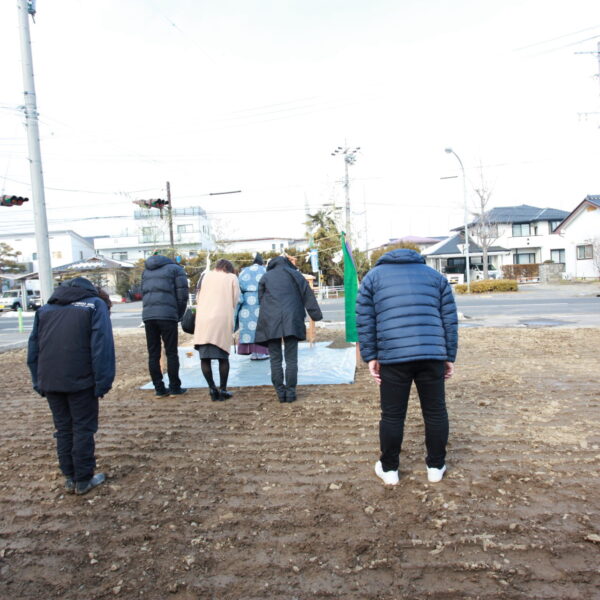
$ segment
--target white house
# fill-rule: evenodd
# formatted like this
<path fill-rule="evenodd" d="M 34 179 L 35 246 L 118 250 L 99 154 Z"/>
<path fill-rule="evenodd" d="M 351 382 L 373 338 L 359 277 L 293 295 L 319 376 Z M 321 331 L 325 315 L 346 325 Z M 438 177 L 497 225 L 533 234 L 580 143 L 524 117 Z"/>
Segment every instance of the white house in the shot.
<path fill-rule="evenodd" d="M 293 247 L 299 250 L 305 250 L 308 245 L 306 240 L 302 239 L 278 237 L 267 237 L 263 238 L 257 238 L 230 240 L 224 240 L 222 243 L 226 252 L 251 252 L 249 253 L 276 251 L 281 252 L 286 249 Z"/>
<path fill-rule="evenodd" d="M 565 277 L 570 278 L 600 278 L 600 195 L 589 195 L 553 230 L 557 245 L 563 248 L 562 262 L 565 263 Z"/>
<path fill-rule="evenodd" d="M 487 220 L 490 224 L 492 245 L 488 250 L 488 264 L 500 271 L 503 265 L 514 264 L 538 264 L 551 260 L 557 263 L 565 263 L 565 246 L 553 233 L 562 221 L 570 214 L 566 211 L 549 208 L 540 208 L 528 205 L 492 208 L 487 215 Z M 428 264 L 443 272 L 450 266 L 457 272 L 464 272 L 464 241 L 451 237 L 423 251 Z M 482 249 L 475 234 L 477 221 L 468 224 L 470 238 L 469 251 L 471 265 L 482 265 Z M 458 227 L 453 231 L 460 231 L 460 238 L 465 227 Z"/>
<path fill-rule="evenodd" d="M 71 230 L 49 231 L 49 241 L 51 268 L 89 258 L 95 254 L 94 246 L 92 242 Z M 0 241 L 5 243 L 21 253 L 17 260 L 25 264 L 28 272 L 38 271 L 38 259 L 36 238 L 34 232 L 21 232 L 17 233 L 0 235 Z"/>
<path fill-rule="evenodd" d="M 156 250 L 165 250 L 171 247 L 171 230 L 167 210 L 147 209 L 134 210 L 133 217 L 121 217 L 118 222 L 118 228 L 111 235 L 98 235 L 94 237 L 94 245 L 97 253 L 115 260 L 135 262 L 150 255 Z M 215 247 L 211 235 L 210 223 L 206 212 L 200 206 L 182 208 L 175 208 L 172 212 L 172 223 L 173 243 L 179 254 L 186 257 L 195 256 L 200 250 L 211 250 Z M 113 223 L 110 229 L 115 229 Z"/>

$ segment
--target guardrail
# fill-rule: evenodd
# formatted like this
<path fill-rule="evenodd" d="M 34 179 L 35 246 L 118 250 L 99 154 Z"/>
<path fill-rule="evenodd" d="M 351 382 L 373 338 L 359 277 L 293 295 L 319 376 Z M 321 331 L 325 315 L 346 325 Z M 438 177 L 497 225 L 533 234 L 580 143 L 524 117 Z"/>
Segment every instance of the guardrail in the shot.
<path fill-rule="evenodd" d="M 340 286 L 323 286 L 320 288 L 319 295 L 322 298 L 337 298 L 343 295 L 344 289 L 344 285 Z"/>

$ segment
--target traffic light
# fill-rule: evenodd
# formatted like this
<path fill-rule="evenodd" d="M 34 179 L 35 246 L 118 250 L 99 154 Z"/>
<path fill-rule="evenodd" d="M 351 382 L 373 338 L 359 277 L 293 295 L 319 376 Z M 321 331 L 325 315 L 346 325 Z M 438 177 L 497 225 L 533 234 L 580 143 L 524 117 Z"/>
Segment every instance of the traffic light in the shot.
<path fill-rule="evenodd" d="M 30 200 L 27 198 L 18 196 L 10 195 L 2 195 L 0 198 L 0 206 L 21 206 L 24 202 L 28 202 Z"/>
<path fill-rule="evenodd" d="M 151 208 L 157 208 L 161 210 L 168 205 L 168 200 L 158 199 L 152 199 L 150 200 L 135 200 L 134 203 L 142 207 L 150 209 Z"/>

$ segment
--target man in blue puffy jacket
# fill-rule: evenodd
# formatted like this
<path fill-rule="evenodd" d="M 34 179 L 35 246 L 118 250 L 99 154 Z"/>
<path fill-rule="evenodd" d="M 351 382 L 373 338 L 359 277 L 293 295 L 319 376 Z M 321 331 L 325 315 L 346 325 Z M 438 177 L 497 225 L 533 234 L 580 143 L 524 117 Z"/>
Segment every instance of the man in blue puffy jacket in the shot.
<path fill-rule="evenodd" d="M 356 306 L 357 322 L 361 356 L 368 363 L 370 372 L 380 386 L 381 418 L 379 427 L 381 454 L 374 471 L 386 484 L 393 485 L 398 483 L 399 458 L 411 384 L 415 382 L 419 396 L 425 427 L 426 460 L 428 479 L 431 483 L 440 482 L 446 470 L 445 460 L 448 435 L 448 417 L 445 402 L 445 380 L 453 375 L 458 341 L 458 318 L 452 290 L 446 278 L 438 272 L 424 264 L 424 258 L 413 249 L 396 249 L 382 256 L 364 278 L 361 284 Z"/>
<path fill-rule="evenodd" d="M 142 319 L 144 323 L 147 343 L 149 372 L 158 397 L 177 396 L 186 393 L 187 389 L 181 387 L 179 375 L 178 340 L 178 324 L 181 320 L 186 309 L 189 293 L 187 276 L 183 268 L 168 257 L 155 253 L 146 260 L 141 284 L 143 299 Z M 167 371 L 169 379 L 169 390 L 165 386 L 160 364 L 161 340 L 164 345 L 167 359 Z"/>
<path fill-rule="evenodd" d="M 59 467 L 66 478 L 65 490 L 83 495 L 106 480 L 103 473 L 94 474 L 96 464 L 94 436 L 98 428 L 99 401 L 111 388 L 115 375 L 115 356 L 108 296 L 83 277 L 77 277 L 58 286 L 47 303 L 36 312 L 32 331 L 29 338 L 27 360 L 34 388 L 39 394 L 46 397 L 53 415 Z"/>

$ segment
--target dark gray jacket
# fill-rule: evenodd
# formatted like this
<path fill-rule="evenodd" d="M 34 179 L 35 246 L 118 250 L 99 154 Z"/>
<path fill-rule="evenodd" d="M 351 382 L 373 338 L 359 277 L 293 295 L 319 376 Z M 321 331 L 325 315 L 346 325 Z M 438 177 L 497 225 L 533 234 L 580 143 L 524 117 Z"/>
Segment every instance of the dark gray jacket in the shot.
<path fill-rule="evenodd" d="M 306 339 L 305 315 L 305 309 L 314 321 L 322 320 L 322 314 L 312 290 L 306 280 L 287 258 L 279 256 L 270 261 L 265 274 L 260 280 L 258 290 L 260 309 L 255 338 L 255 343 L 262 344 L 269 340 L 290 336 L 294 336 L 300 340 Z"/>
<path fill-rule="evenodd" d="M 146 268 L 142 276 L 142 285 L 143 305 L 142 320 L 163 320 L 180 321 L 186 309 L 189 294 L 187 277 L 184 269 L 168 257 L 161 255 L 153 255 L 146 260 L 145 264 Z"/>

